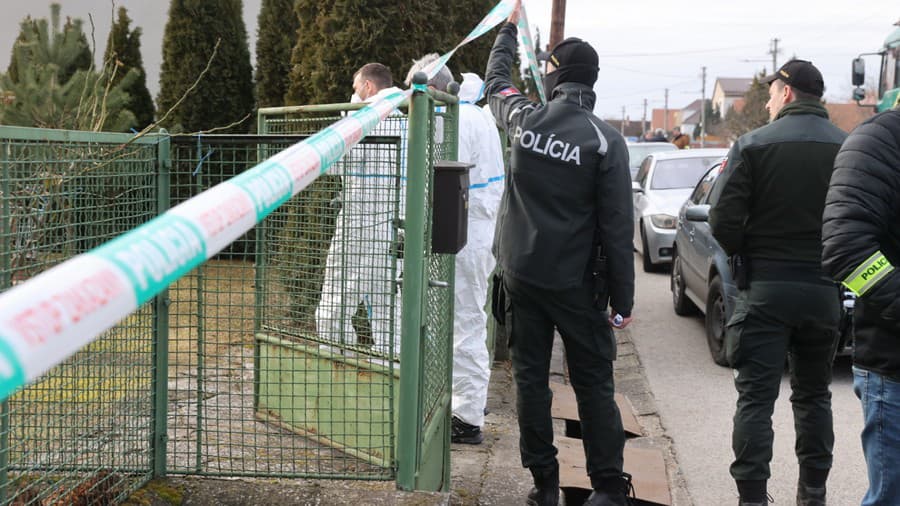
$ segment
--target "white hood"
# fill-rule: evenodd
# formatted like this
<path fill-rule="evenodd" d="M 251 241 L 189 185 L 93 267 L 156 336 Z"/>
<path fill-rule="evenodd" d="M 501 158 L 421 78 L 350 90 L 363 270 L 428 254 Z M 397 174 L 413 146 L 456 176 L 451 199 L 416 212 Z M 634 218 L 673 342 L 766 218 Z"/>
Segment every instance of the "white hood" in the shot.
<path fill-rule="evenodd" d="M 473 104 L 478 102 L 483 97 L 485 84 L 481 77 L 474 73 L 462 73 L 463 81 L 460 86 L 459 97 L 459 101 Z"/>

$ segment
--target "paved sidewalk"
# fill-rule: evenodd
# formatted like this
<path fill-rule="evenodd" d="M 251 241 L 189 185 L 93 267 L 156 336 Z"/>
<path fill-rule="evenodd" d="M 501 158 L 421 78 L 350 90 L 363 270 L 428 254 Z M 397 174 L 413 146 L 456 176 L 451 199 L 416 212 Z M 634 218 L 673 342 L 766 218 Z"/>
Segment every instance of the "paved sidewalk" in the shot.
<path fill-rule="evenodd" d="M 506 362 L 496 362 L 493 368 L 488 401 L 489 412 L 484 429 L 485 441 L 480 445 L 453 445 L 451 458 L 452 466 L 452 489 L 451 504 L 469 506 L 496 505 L 501 506 L 522 504 L 532 485 L 530 474 L 521 465 L 518 447 L 518 430 L 515 408 L 515 393 L 510 364 Z M 630 339 L 629 330 L 617 332 L 618 346 L 618 358 L 615 364 L 616 391 L 625 395 L 632 403 L 637 417 L 645 432 L 645 437 L 630 440 L 629 444 L 644 448 L 653 448 L 662 451 L 666 461 L 673 506 L 693 506 L 672 450 L 672 445 L 662 426 L 639 358 Z M 551 369 L 551 381 L 564 382 L 561 340 L 557 337 Z M 557 422 L 556 436 L 564 434 L 564 422 Z"/>

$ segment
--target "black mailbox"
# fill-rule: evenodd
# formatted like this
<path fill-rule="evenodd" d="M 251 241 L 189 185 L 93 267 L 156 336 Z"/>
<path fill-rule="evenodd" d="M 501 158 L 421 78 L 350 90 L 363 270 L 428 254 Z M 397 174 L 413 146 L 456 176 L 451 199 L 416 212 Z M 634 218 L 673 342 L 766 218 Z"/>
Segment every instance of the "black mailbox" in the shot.
<path fill-rule="evenodd" d="M 456 254 L 467 244 L 467 230 L 469 179 L 468 171 L 475 165 L 462 162 L 450 161 L 437 161 L 435 164 L 432 223 L 432 252 L 444 254 Z"/>

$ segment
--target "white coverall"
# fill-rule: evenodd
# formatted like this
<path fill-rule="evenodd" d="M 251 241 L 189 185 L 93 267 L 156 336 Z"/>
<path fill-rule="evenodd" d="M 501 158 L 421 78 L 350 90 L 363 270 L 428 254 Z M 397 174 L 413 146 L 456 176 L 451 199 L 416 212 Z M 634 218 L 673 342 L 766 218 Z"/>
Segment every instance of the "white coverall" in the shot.
<path fill-rule="evenodd" d="M 487 297 L 488 281 L 496 263 L 491 251 L 498 208 L 503 189 L 504 171 L 501 140 L 493 118 L 488 111 L 473 104 L 482 97 L 484 84 L 477 74 L 464 73 L 460 91 L 459 146 L 459 161 L 475 164 L 470 173 L 467 245 L 457 254 L 455 264 L 455 297 L 452 408 L 453 415 L 470 425 L 483 427 L 490 371 L 489 355 L 487 348 L 487 315 L 484 309 Z"/>
<path fill-rule="evenodd" d="M 328 253 L 320 302 L 315 312 L 318 335 L 321 339 L 339 344 L 359 344 L 351 321 L 361 302 L 365 308 L 374 342 L 373 351 L 386 354 L 395 360 L 399 359 L 400 339 L 400 295 L 396 282 L 402 267 L 402 261 L 397 260 L 392 249 L 396 242 L 397 232 L 393 224 L 397 194 L 398 155 L 401 165 L 398 218 L 402 219 L 405 201 L 405 146 L 407 120 L 398 112 L 381 122 L 369 136 L 398 136 L 401 140 L 400 149 L 395 145 L 365 144 L 365 140 L 346 155 L 343 163 L 336 165 L 330 173 L 342 176 L 341 209 L 337 216 L 335 231 Z M 374 102 L 389 94 L 402 91 L 394 87 L 382 90 L 365 101 Z M 393 350 L 390 345 L 392 333 L 394 337 Z"/>

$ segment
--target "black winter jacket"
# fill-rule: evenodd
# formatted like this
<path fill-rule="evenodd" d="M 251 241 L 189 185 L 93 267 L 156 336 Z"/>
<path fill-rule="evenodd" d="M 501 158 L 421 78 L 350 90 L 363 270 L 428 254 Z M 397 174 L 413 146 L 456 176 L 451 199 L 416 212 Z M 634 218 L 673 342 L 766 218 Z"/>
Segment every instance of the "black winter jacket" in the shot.
<path fill-rule="evenodd" d="M 836 280 L 844 281 L 856 274 L 861 266 L 872 266 L 875 253 L 880 251 L 891 266 L 900 267 L 900 109 L 879 114 L 856 128 L 843 145 L 835 161 L 835 168 L 827 195 L 823 225 L 823 269 Z M 870 286 L 857 300 L 854 313 L 855 346 L 853 359 L 855 365 L 900 380 L 900 273 L 893 271 Z M 890 269 L 882 263 L 870 272 Z"/>
<path fill-rule="evenodd" d="M 627 316 L 631 313 L 634 292 L 633 211 L 627 149 L 621 134 L 592 114 L 595 96 L 590 87 L 576 83 L 563 83 L 555 88 L 546 106 L 532 102 L 513 86 L 510 75 L 517 49 L 515 24 L 508 23 L 501 29 L 492 49 L 486 73 L 486 92 L 493 115 L 510 137 L 512 151 L 495 234 L 494 253 L 504 274 L 545 289 L 562 290 L 581 286 L 588 278 L 598 240 L 607 256 L 610 305 L 618 313 Z"/>
<path fill-rule="evenodd" d="M 821 221 L 825 198 L 836 154 L 847 135 L 829 121 L 827 111 L 819 102 L 797 101 L 785 105 L 773 122 L 740 137 L 729 152 L 726 167 L 711 195 L 710 225 L 713 235 L 729 256 L 740 252 L 751 259 L 750 271 L 754 277 L 752 259 L 798 262 L 821 275 Z"/>

